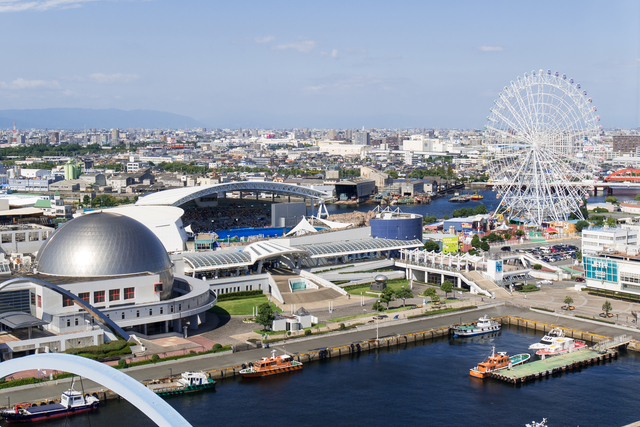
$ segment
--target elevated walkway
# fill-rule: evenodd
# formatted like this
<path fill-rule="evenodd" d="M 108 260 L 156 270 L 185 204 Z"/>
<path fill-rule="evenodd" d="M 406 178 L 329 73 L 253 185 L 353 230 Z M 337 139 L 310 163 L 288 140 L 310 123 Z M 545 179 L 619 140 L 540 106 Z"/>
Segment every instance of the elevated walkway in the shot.
<path fill-rule="evenodd" d="M 299 275 L 294 274 L 292 270 L 281 268 L 270 270 L 270 273 L 276 284 L 284 300 L 284 304 L 300 304 L 331 300 L 342 296 L 339 292 L 333 289 L 325 287 Z M 289 286 L 290 279 L 298 279 L 301 281 L 308 281 L 318 285 L 318 289 L 309 289 L 292 292 Z"/>
<path fill-rule="evenodd" d="M 504 296 L 510 296 L 509 292 L 494 283 L 489 279 L 485 278 L 480 272 L 476 271 L 470 271 L 468 272 L 463 272 L 463 276 L 469 280 L 475 283 L 482 289 L 490 293 L 492 292 L 496 293 L 496 297 L 499 293 Z"/>

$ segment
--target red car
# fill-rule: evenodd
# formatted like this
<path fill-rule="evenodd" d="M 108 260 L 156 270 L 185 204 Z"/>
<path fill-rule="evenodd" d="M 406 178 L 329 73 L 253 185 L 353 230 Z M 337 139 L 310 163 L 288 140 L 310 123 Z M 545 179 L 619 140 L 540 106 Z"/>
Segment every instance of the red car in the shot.
<path fill-rule="evenodd" d="M 586 281 L 585 278 L 581 277 L 578 277 L 574 280 L 577 282 L 584 282 Z"/>

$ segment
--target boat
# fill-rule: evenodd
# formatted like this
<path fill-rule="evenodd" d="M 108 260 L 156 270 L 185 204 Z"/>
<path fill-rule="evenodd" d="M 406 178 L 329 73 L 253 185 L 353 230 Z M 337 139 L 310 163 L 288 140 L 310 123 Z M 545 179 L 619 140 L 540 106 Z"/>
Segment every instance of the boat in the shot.
<path fill-rule="evenodd" d="M 492 353 L 485 362 L 480 363 L 474 368 L 470 369 L 470 375 L 476 378 L 484 379 L 490 376 L 492 372 L 495 372 L 507 368 L 525 363 L 531 358 L 530 354 L 524 353 L 508 357 L 505 352 L 501 352 L 495 353 L 495 347 L 492 348 Z"/>
<path fill-rule="evenodd" d="M 168 378 L 157 380 L 147 384 L 148 388 L 160 396 L 165 396 L 172 395 L 195 392 L 205 390 L 215 389 L 216 381 L 212 380 L 209 376 L 202 372 L 183 372 L 180 376 L 180 378 L 174 381 L 172 378 Z"/>
<path fill-rule="evenodd" d="M 559 328 L 554 328 L 547 332 L 540 341 L 529 346 L 529 350 L 538 350 L 547 348 L 548 346 L 552 344 L 554 339 L 559 338 L 564 338 L 565 336 L 564 331 Z"/>
<path fill-rule="evenodd" d="M 483 195 L 477 193 L 479 192 L 475 191 L 473 195 L 471 196 L 471 200 L 478 201 L 476 200 L 481 200 L 483 199 Z"/>
<path fill-rule="evenodd" d="M 38 405 L 29 403 L 16 404 L 13 408 L 3 410 L 0 412 L 6 423 L 17 422 L 29 422 L 66 416 L 98 409 L 99 399 L 96 394 L 92 395 L 84 395 L 80 392 L 75 390 L 73 379 L 70 389 L 61 394 L 60 403 L 51 403 Z"/>
<path fill-rule="evenodd" d="M 471 200 L 471 196 L 467 195 L 459 195 L 457 194 L 447 200 L 450 202 L 455 203 L 463 203 L 468 202 Z"/>
<path fill-rule="evenodd" d="M 256 378 L 279 374 L 292 371 L 301 370 L 303 366 L 301 362 L 295 361 L 289 354 L 280 355 L 276 355 L 276 351 L 272 349 L 272 357 L 265 357 L 261 360 L 257 361 L 250 366 L 239 371 L 240 375 L 245 378 Z"/>
<path fill-rule="evenodd" d="M 456 325 L 452 326 L 452 330 L 454 334 L 454 337 L 462 337 L 478 335 L 498 331 L 501 329 L 501 325 L 497 322 L 485 316 L 479 318 L 477 322 L 471 324 L 465 325 Z"/>

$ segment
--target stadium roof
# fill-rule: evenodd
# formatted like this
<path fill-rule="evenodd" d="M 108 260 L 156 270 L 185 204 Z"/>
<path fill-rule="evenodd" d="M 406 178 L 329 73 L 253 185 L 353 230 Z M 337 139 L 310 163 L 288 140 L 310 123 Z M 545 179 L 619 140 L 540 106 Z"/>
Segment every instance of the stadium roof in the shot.
<path fill-rule="evenodd" d="M 392 250 L 413 248 L 425 246 L 422 241 L 417 239 L 408 241 L 385 239 L 369 238 L 371 239 L 365 239 L 347 242 L 337 243 L 331 243 L 308 245 L 299 246 L 299 248 L 304 249 L 309 252 L 311 258 L 318 258 L 347 255 L 352 254 Z"/>

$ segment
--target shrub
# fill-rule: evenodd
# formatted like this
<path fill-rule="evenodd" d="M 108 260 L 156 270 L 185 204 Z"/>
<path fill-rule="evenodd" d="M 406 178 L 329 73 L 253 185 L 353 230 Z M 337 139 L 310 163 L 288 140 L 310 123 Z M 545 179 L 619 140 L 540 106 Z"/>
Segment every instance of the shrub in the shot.
<path fill-rule="evenodd" d="M 542 265 L 540 264 L 534 264 L 532 268 L 535 270 L 540 270 L 542 269 Z"/>
<path fill-rule="evenodd" d="M 158 354 L 153 354 L 151 358 L 151 359 L 154 364 L 158 362 L 160 358 L 159 358 Z"/>
<path fill-rule="evenodd" d="M 213 351 L 217 351 L 221 349 L 223 346 L 221 344 L 217 343 L 213 345 L 212 349 Z"/>
<path fill-rule="evenodd" d="M 312 333 L 310 329 L 306 329 L 304 332 L 304 335 L 307 336 L 311 335 Z"/>
<path fill-rule="evenodd" d="M 122 369 L 126 368 L 127 367 L 127 363 L 126 359 L 120 359 L 118 362 L 118 367 Z"/>
<path fill-rule="evenodd" d="M 232 300 L 248 298 L 252 298 L 258 296 L 263 295 L 263 290 L 252 290 L 250 291 L 242 291 L 218 295 L 218 301 L 228 300 Z"/>
<path fill-rule="evenodd" d="M 340 323 L 339 328 L 341 329 L 339 330 L 343 330 L 347 328 L 346 327 L 344 323 Z"/>

